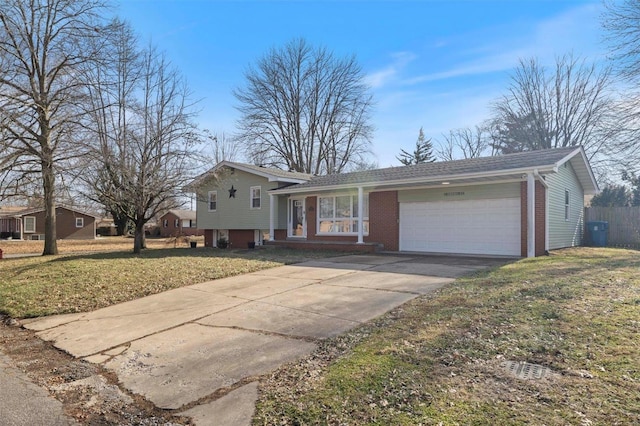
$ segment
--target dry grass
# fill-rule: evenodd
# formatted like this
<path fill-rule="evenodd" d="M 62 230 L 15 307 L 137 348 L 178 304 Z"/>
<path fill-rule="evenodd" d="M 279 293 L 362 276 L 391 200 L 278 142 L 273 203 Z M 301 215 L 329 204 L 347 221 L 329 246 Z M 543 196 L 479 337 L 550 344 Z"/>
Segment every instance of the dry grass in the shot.
<path fill-rule="evenodd" d="M 80 253 L 86 253 L 116 251 L 124 251 L 133 249 L 133 239 L 125 237 L 101 237 L 93 240 L 58 240 L 58 244 L 59 254 Z M 44 241 L 2 240 L 0 240 L 0 248 L 4 253 L 9 255 L 20 254 L 35 254 L 42 253 L 44 248 Z M 149 238 L 146 240 L 148 249 L 175 248 L 181 247 L 185 248 L 189 247 L 189 238 Z M 193 240 L 198 241 L 198 245 L 202 246 L 204 241 L 203 237 L 197 237 Z"/>
<path fill-rule="evenodd" d="M 111 252 L 77 255 L 42 256 L 0 260 L 0 312 L 18 318 L 56 314 L 88 311 L 183 286 L 316 258 L 336 255 L 336 253 L 283 250 L 279 249 L 225 250 L 207 248 L 187 249 L 183 248 L 146 250 L 140 255 L 134 255 L 130 252 Z"/>
<path fill-rule="evenodd" d="M 469 424 L 622 425 L 640 424 L 640 251 L 580 248 L 556 252 L 548 257 L 521 261 L 456 282 L 433 295 L 416 299 L 373 323 L 323 344 L 318 352 L 309 358 L 276 372 L 263 388 L 253 424 L 296 424 L 465 425 Z M 519 379 L 510 375 L 503 366 L 505 360 L 522 361 L 548 366 L 553 373 L 547 378 L 534 380 Z"/>

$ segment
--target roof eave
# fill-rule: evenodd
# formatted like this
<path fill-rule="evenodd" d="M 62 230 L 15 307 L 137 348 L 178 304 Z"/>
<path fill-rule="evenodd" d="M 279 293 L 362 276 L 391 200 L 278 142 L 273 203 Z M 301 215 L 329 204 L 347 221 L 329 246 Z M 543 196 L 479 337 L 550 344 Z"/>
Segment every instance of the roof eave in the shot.
<path fill-rule="evenodd" d="M 506 176 L 515 174 L 532 173 L 537 170 L 540 173 L 547 173 L 555 171 L 556 164 L 504 170 L 495 172 L 483 172 L 460 174 L 441 175 L 424 178 L 400 179 L 384 181 L 376 181 L 335 185 L 331 185 L 315 186 L 297 189 L 293 187 L 271 190 L 268 192 L 275 195 L 284 194 L 299 193 L 348 189 L 360 187 L 380 187 L 415 184 L 423 184 L 441 181 L 452 181 L 477 178 L 486 178 Z"/>

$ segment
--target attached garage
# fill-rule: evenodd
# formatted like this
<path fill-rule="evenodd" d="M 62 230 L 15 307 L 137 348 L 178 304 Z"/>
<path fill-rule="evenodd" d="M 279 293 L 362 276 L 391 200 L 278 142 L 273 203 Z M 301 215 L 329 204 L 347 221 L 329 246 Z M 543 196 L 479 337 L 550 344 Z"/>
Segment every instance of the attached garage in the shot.
<path fill-rule="evenodd" d="M 489 199 L 425 202 L 400 202 L 400 242 L 400 250 L 405 251 L 520 256 L 521 250 L 521 210 L 520 198 L 502 198 L 498 199 Z"/>

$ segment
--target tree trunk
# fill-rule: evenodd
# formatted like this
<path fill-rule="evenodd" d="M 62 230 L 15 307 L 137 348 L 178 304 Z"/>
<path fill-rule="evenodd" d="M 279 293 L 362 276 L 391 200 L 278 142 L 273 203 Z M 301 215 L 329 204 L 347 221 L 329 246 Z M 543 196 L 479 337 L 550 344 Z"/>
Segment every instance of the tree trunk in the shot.
<path fill-rule="evenodd" d="M 142 249 L 146 248 L 146 244 L 144 232 L 144 223 L 136 223 L 134 234 L 134 247 L 133 254 L 140 254 Z"/>
<path fill-rule="evenodd" d="M 45 241 L 43 255 L 58 255 L 56 228 L 55 193 L 55 177 L 53 168 L 52 155 L 46 155 L 42 162 L 42 172 L 45 214 Z"/>
<path fill-rule="evenodd" d="M 116 227 L 116 234 L 117 236 L 121 236 L 125 235 L 129 221 L 129 219 L 124 215 L 119 214 L 115 211 L 111 211 L 112 218 L 114 219 L 114 224 Z"/>

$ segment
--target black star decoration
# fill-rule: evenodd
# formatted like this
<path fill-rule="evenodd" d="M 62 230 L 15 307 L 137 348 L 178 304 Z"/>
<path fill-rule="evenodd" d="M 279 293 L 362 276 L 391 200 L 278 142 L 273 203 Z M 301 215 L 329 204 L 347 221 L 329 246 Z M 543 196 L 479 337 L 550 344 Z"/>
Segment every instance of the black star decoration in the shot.
<path fill-rule="evenodd" d="M 235 198 L 237 190 L 235 189 L 233 185 L 232 185 L 231 189 L 227 190 L 229 191 L 229 198 Z"/>

